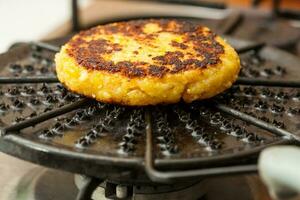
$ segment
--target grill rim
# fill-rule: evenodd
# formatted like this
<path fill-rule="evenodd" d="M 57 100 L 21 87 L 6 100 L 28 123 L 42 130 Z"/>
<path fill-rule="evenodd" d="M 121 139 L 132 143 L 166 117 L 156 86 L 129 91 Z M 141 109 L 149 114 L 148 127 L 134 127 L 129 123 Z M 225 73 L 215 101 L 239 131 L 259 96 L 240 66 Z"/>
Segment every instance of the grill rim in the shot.
<path fill-rule="evenodd" d="M 100 162 L 99 165 L 106 165 L 113 164 L 118 166 L 127 167 L 144 167 L 144 158 L 133 157 L 129 158 L 123 157 L 118 157 L 99 155 L 89 153 L 85 153 L 77 152 L 65 149 L 61 149 L 42 143 L 35 142 L 24 138 L 16 134 L 10 134 L 4 136 L 0 141 L 0 147 L 1 151 L 25 160 L 32 161 L 25 156 L 21 153 L 10 152 L 3 148 L 7 145 L 17 145 L 27 150 L 32 153 L 47 153 L 47 155 L 54 163 L 57 156 L 66 158 L 71 159 L 75 159 L 74 162 L 91 161 Z M 282 145 L 295 144 L 296 141 L 292 140 L 281 140 L 262 146 L 258 146 L 245 151 L 231 154 L 219 155 L 212 157 L 188 158 L 158 159 L 160 158 L 155 159 L 155 164 L 157 168 L 164 167 L 168 167 L 175 168 L 171 165 L 177 165 L 176 168 L 187 167 L 188 164 L 190 169 L 193 165 L 197 165 L 201 164 L 205 165 L 222 163 L 223 165 L 225 161 L 233 161 L 239 158 L 254 155 L 258 153 L 263 149 L 271 146 L 278 145 Z M 40 164 L 51 167 L 51 164 L 47 163 L 37 162 Z M 68 166 L 64 169 L 68 170 Z"/>
<path fill-rule="evenodd" d="M 55 168 L 64 169 L 68 171 L 81 173 L 83 165 L 77 166 L 76 167 L 72 166 L 65 167 L 65 165 L 61 164 L 57 165 L 54 158 L 58 156 L 60 161 L 63 157 L 71 160 L 74 159 L 72 162 L 86 162 L 84 161 L 95 163 L 95 160 L 98 167 L 102 166 L 112 164 L 118 167 L 128 167 L 134 169 L 137 167 L 145 171 L 144 162 L 145 161 L 143 157 L 140 158 L 136 157 L 124 158 L 120 157 L 97 155 L 89 153 L 85 153 L 75 152 L 70 150 L 64 149 L 58 149 L 56 145 L 56 147 L 50 146 L 45 143 L 38 143 L 22 137 L 14 133 L 11 133 L 0 139 L 0 150 L 16 157 L 40 164 L 50 167 Z M 243 150 L 242 152 L 227 154 L 223 154 L 216 155 L 212 157 L 184 158 L 179 159 L 175 158 L 169 159 L 165 158 L 161 159 L 155 159 L 155 165 L 158 169 L 165 167 L 176 167 L 173 165 L 178 165 L 177 168 L 181 168 L 186 167 L 187 164 L 189 168 L 184 168 L 185 171 L 192 167 L 200 167 L 194 165 L 205 164 L 215 164 L 220 162 L 222 165 L 226 161 L 236 161 L 236 159 L 244 157 L 246 159 L 250 156 L 258 153 L 262 149 L 273 145 L 284 144 L 294 144 L 296 141 L 289 140 L 285 140 L 282 138 L 278 142 L 270 143 L 269 145 L 265 144 L 264 146 L 252 147 L 251 149 Z M 19 145 L 18 148 L 22 148 L 27 150 L 29 152 L 38 154 L 31 157 L 25 156 L 22 152 L 14 153 L 3 150 L 4 142 L 7 145 L 13 145 Z M 46 152 L 50 155 L 47 155 L 48 161 L 46 162 L 38 158 Z M 88 175 L 95 176 L 94 174 L 85 173 Z M 54 161 L 50 163 L 49 160 Z M 84 170 L 85 172 L 88 170 Z"/>

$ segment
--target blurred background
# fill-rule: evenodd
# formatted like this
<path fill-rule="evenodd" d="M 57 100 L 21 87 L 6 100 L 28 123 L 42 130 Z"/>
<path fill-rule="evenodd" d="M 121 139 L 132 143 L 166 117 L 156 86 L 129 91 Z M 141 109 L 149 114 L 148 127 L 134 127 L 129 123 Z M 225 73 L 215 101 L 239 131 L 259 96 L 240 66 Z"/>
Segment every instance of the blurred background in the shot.
<path fill-rule="evenodd" d="M 71 31 L 71 0 L 28 0 L 24 1 L 14 0 L 0 0 L 0 22 L 1 26 L 0 37 L 0 52 L 6 51 L 9 46 L 16 42 L 23 41 L 30 41 L 44 39 L 49 39 L 61 36 Z M 192 16 L 197 16 L 199 9 L 192 6 L 175 6 L 168 3 L 173 2 L 185 2 L 191 5 L 200 4 L 226 4 L 226 7 L 233 8 L 238 8 L 242 9 L 249 8 L 254 4 L 259 4 L 257 9 L 264 10 L 271 10 L 273 0 L 211 0 L 199 1 L 195 0 L 183 1 L 177 0 L 150 1 L 142 0 L 138 1 L 128 0 L 78 0 L 80 18 L 80 22 L 84 25 L 100 22 L 100 21 L 123 16 L 127 16 L 138 14 L 140 15 L 154 13 L 169 13 Z M 284 0 L 280 3 L 282 8 L 300 8 L 300 0 Z"/>

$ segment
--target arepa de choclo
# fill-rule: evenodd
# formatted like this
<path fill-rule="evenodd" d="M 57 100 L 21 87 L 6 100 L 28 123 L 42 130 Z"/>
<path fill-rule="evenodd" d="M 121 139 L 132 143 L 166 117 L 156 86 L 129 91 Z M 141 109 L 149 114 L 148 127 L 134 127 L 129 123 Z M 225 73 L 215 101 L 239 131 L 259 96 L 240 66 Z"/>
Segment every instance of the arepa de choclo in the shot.
<path fill-rule="evenodd" d="M 98 100 L 102 102 L 136 106 L 176 103 L 182 99 L 186 102 L 209 98 L 218 94 L 230 87 L 237 77 L 240 69 L 240 63 L 238 55 L 232 47 L 206 27 L 185 21 L 173 19 L 147 19 L 113 23 L 98 26 L 75 35 L 70 41 L 61 48 L 55 59 L 57 76 L 64 85 L 72 91 Z"/>

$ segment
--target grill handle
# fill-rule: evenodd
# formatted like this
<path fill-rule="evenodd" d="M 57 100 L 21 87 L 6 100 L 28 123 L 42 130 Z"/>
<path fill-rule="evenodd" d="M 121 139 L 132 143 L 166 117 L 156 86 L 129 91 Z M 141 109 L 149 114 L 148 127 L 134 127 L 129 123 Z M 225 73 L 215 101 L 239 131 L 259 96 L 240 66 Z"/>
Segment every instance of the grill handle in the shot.
<path fill-rule="evenodd" d="M 147 157 L 145 165 L 146 172 L 151 180 L 155 182 L 170 183 L 179 180 L 191 178 L 202 178 L 210 176 L 217 176 L 226 175 L 239 174 L 252 173 L 256 173 L 257 171 L 257 165 L 241 165 L 224 167 L 208 168 L 191 170 L 181 171 L 167 171 L 169 172 L 160 171 L 155 168 L 151 158 Z"/>
<path fill-rule="evenodd" d="M 258 165 L 259 172 L 260 176 L 264 182 L 268 187 L 269 191 L 271 195 L 274 199 L 289 199 L 293 198 L 299 194 L 300 194 L 300 175 L 299 171 L 300 167 L 300 148 L 293 146 L 275 146 L 277 147 L 272 147 L 265 150 L 261 153 L 259 158 Z"/>
<path fill-rule="evenodd" d="M 160 171 L 156 169 L 154 165 L 153 148 L 153 144 L 151 115 L 148 109 L 145 116 L 146 122 L 146 143 L 145 164 L 145 168 L 148 175 L 152 181 L 159 182 L 171 182 L 179 179 L 181 180 L 184 178 L 199 177 L 197 178 L 211 176 L 226 175 L 244 173 L 253 173 L 257 172 L 257 165 L 249 165 L 231 166 L 211 168 L 200 169 L 181 171 Z"/>

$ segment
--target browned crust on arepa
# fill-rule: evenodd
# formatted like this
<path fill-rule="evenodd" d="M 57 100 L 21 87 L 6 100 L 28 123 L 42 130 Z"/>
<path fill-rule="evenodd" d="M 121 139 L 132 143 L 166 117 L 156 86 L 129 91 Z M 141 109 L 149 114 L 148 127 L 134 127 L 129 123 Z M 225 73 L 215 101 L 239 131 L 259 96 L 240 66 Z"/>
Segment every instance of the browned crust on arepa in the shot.
<path fill-rule="evenodd" d="M 151 77 L 162 77 L 168 73 L 174 74 L 189 70 L 193 70 L 197 69 L 202 70 L 215 66 L 221 62 L 220 57 L 224 52 L 223 46 L 216 39 L 217 36 L 205 27 L 185 21 L 165 19 L 156 20 L 156 19 L 137 20 L 115 23 L 96 27 L 86 31 L 81 32 L 69 41 L 66 51 L 70 57 L 74 58 L 77 64 L 89 70 L 103 71 L 114 74 L 118 73 L 129 78 L 150 76 Z M 182 36 L 183 42 L 172 41 L 171 44 L 176 50 L 166 52 L 160 56 L 153 56 L 151 63 L 142 61 L 130 61 L 126 60 L 115 62 L 105 58 L 105 55 L 113 54 L 123 49 L 122 44 L 112 42 L 96 36 L 102 34 L 109 35 L 120 34 L 132 38 L 136 41 L 143 44 L 152 45 L 151 41 L 161 32 L 171 33 Z M 150 23 L 154 23 L 161 27 L 159 31 L 152 33 L 145 33 L 143 29 L 145 25 Z M 133 53 L 139 55 L 139 48 Z"/>

